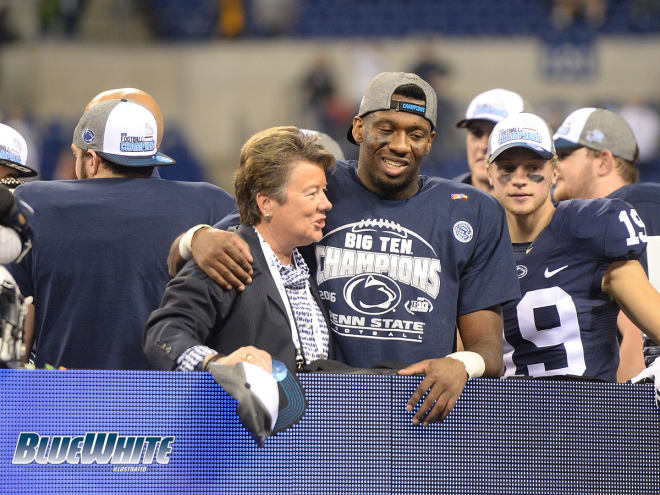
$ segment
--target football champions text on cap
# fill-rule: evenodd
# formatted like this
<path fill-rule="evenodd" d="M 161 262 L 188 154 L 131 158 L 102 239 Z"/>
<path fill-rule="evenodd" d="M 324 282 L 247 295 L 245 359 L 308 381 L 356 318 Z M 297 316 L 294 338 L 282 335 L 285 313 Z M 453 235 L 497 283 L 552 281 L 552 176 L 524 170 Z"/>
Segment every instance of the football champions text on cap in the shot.
<path fill-rule="evenodd" d="M 158 130 L 155 118 L 147 108 L 136 103 L 125 100 L 108 100 L 95 105 L 82 116 L 74 132 L 73 143 L 83 150 L 93 150 L 107 160 L 118 165 L 138 167 L 172 165 L 176 161 L 157 151 L 157 140 Z"/>
<path fill-rule="evenodd" d="M 552 131 L 546 122 L 536 115 L 527 113 L 519 113 L 506 118 L 495 125 L 488 142 L 488 163 L 492 163 L 504 150 L 518 147 L 530 149 L 546 160 L 550 159 L 556 154 L 552 137 Z"/>

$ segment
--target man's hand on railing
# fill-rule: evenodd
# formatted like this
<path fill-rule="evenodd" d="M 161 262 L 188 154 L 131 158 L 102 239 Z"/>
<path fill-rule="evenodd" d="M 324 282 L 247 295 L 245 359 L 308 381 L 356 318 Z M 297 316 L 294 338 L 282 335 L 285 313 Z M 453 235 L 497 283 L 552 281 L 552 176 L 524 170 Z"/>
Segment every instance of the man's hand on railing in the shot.
<path fill-rule="evenodd" d="M 457 360 L 445 357 L 436 359 L 427 359 L 411 365 L 399 371 L 399 375 L 411 375 L 424 374 L 425 376 L 407 403 L 406 409 L 411 412 L 426 394 L 425 399 L 413 417 L 413 424 L 417 425 L 421 422 L 424 427 L 433 422 L 442 421 L 451 411 L 462 392 L 468 380 L 468 376 L 464 364 Z"/>

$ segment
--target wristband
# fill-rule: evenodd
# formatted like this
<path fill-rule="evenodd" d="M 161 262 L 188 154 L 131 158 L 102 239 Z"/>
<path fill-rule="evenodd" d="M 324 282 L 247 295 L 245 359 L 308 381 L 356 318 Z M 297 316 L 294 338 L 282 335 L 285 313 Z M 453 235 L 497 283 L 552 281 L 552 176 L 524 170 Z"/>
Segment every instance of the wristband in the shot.
<path fill-rule="evenodd" d="M 482 356 L 476 352 L 468 351 L 460 351 L 447 355 L 447 357 L 461 361 L 464 365 L 469 379 L 470 379 L 482 376 L 485 370 L 485 362 Z"/>
<path fill-rule="evenodd" d="M 200 229 L 206 227 L 210 227 L 210 225 L 204 224 L 198 224 L 187 231 L 181 239 L 179 243 L 179 252 L 182 258 L 187 261 L 192 258 L 192 239 L 195 233 Z"/>

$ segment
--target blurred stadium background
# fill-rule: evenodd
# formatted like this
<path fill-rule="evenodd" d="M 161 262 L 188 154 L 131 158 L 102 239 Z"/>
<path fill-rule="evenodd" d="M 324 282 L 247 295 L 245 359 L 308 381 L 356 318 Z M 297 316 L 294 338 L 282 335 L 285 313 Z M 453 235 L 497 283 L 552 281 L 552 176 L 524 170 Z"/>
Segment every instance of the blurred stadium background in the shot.
<path fill-rule="evenodd" d="M 164 151 L 176 158 L 180 165 L 162 172 L 166 178 L 213 181 L 233 193 L 232 176 L 242 142 L 255 131 L 283 123 L 326 131 L 342 145 L 347 156 L 355 158 L 357 150 L 346 142 L 344 135 L 366 85 L 375 74 L 384 70 L 417 72 L 434 85 L 439 95 L 438 135 L 423 172 L 450 178 L 467 169 L 464 154 L 464 130 L 454 129 L 472 96 L 498 86 L 519 92 L 555 128 L 570 111 L 581 106 L 604 106 L 621 112 L 633 126 L 640 144 L 643 180 L 660 180 L 660 0 L 83 0 L 0 0 L 0 120 L 22 132 L 31 144 L 29 162 L 40 170 L 43 180 L 72 176 L 71 133 L 87 102 L 100 91 L 118 87 L 137 87 L 154 95 L 165 115 Z"/>

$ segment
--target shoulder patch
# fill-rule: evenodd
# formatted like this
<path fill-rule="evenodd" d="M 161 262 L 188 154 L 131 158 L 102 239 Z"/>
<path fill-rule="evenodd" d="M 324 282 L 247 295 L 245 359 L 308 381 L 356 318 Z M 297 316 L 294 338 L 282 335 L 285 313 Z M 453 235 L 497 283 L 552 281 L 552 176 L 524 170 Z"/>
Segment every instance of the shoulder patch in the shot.
<path fill-rule="evenodd" d="M 454 224 L 453 228 L 453 232 L 456 239 L 462 243 L 466 243 L 471 241 L 473 237 L 473 229 L 471 225 L 466 221 L 459 221 Z"/>

